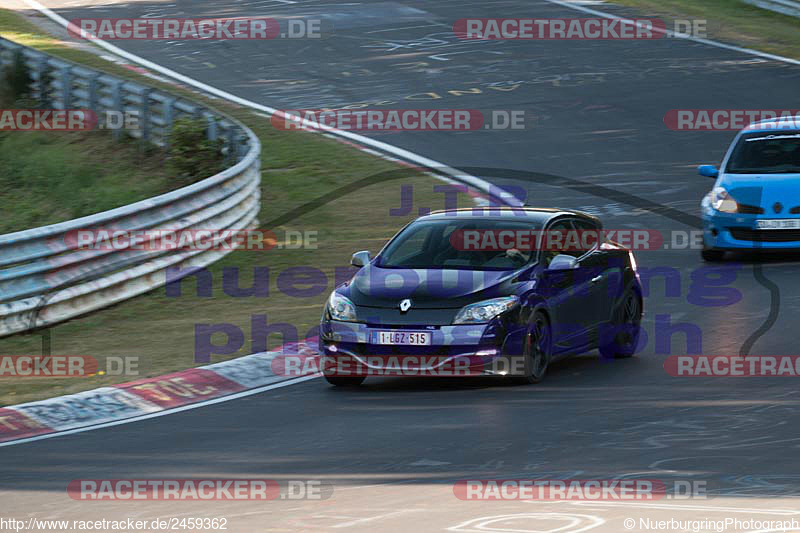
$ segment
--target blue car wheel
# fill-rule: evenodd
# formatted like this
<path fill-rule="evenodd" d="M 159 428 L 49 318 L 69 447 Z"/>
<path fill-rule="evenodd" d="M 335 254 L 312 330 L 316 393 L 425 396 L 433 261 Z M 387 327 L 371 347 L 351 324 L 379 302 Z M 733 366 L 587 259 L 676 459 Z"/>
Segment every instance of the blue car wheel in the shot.
<path fill-rule="evenodd" d="M 523 347 L 524 367 L 524 381 L 530 384 L 535 384 L 540 382 L 544 377 L 547 371 L 551 356 L 552 339 L 550 325 L 545 314 L 541 312 L 536 312 L 533 318 L 529 333 L 526 337 Z"/>
<path fill-rule="evenodd" d="M 610 331 L 610 339 L 601 342 L 599 349 L 601 356 L 605 358 L 627 358 L 634 355 L 638 346 L 639 338 L 641 329 L 642 309 L 640 297 L 634 290 L 628 289 L 617 312 L 616 322 Z"/>

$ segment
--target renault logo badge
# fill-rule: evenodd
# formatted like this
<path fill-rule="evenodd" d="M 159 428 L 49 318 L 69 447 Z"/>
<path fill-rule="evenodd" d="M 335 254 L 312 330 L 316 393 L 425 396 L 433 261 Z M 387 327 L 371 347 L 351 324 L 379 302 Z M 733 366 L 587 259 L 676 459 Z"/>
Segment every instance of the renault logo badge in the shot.
<path fill-rule="evenodd" d="M 410 299 L 405 299 L 400 302 L 400 303 L 399 307 L 402 313 L 403 312 L 407 312 L 411 307 L 412 303 Z"/>

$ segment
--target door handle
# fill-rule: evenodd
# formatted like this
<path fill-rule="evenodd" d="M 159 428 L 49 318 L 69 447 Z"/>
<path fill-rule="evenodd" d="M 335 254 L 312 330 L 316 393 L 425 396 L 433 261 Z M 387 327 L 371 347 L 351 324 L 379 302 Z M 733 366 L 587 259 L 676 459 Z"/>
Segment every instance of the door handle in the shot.
<path fill-rule="evenodd" d="M 602 280 L 603 276 L 602 274 L 591 279 L 591 283 L 597 283 Z"/>

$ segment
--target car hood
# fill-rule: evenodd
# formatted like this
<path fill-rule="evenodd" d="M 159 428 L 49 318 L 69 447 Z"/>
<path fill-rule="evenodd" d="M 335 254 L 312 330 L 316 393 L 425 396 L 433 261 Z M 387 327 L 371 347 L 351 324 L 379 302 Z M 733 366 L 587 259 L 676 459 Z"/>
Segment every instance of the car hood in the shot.
<path fill-rule="evenodd" d="M 724 187 L 738 203 L 764 208 L 765 214 L 773 216 L 788 215 L 791 209 L 796 207 L 800 208 L 800 199 L 795 195 L 800 183 L 800 174 L 794 173 L 787 173 L 783 174 L 725 174 L 718 184 Z"/>
<path fill-rule="evenodd" d="M 511 282 L 519 271 L 489 271 L 434 269 L 390 269 L 367 265 L 354 276 L 346 290 L 347 295 L 355 305 L 367 307 L 396 308 L 402 299 L 411 299 L 415 308 L 443 309 L 448 308 L 459 308 L 470 303 L 490 298 L 508 295 L 511 291 Z"/>

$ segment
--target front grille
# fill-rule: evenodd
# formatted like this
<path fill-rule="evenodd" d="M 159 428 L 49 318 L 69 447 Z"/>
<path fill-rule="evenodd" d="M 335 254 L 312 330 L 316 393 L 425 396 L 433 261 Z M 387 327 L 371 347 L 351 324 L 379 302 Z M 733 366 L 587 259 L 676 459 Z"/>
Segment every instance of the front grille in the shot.
<path fill-rule="evenodd" d="M 793 214 L 800 214 L 800 206 L 795 206 L 790 209 L 790 213 Z"/>
<path fill-rule="evenodd" d="M 764 214 L 764 209 L 760 207 L 743 204 L 738 204 L 738 213 L 743 214 Z"/>
<path fill-rule="evenodd" d="M 730 232 L 734 239 L 747 241 L 762 242 L 789 242 L 800 241 L 800 230 L 796 229 L 776 230 L 757 230 L 749 228 L 729 228 Z"/>
<path fill-rule="evenodd" d="M 443 357 L 455 355 L 470 354 L 479 349 L 478 345 L 465 347 L 463 346 L 444 346 L 440 345 L 420 346 L 400 346 L 359 343 L 351 348 L 353 353 L 360 356 L 439 356 Z"/>

